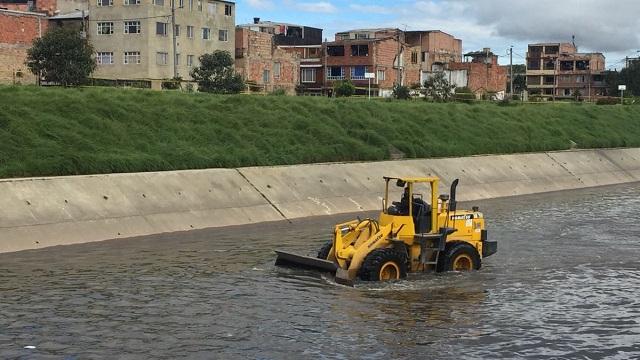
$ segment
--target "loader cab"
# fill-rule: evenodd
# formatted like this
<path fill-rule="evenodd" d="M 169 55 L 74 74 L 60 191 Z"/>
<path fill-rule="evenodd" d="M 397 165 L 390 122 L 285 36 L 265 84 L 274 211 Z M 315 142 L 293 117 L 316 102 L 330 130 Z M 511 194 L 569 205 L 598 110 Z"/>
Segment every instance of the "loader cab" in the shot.
<path fill-rule="evenodd" d="M 399 178 L 385 177 L 386 186 L 385 189 L 385 196 L 383 200 L 383 212 L 381 219 L 385 223 L 393 223 L 402 228 L 399 232 L 399 236 L 412 236 L 415 234 L 422 234 L 431 233 L 437 230 L 438 178 Z"/>

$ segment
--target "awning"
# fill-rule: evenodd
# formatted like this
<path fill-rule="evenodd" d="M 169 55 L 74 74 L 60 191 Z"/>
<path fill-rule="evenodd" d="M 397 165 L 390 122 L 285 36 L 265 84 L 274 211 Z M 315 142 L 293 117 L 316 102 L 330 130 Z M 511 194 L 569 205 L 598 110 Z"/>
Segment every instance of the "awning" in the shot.
<path fill-rule="evenodd" d="M 319 68 L 324 66 L 321 64 L 301 64 L 300 67 L 305 68 Z"/>

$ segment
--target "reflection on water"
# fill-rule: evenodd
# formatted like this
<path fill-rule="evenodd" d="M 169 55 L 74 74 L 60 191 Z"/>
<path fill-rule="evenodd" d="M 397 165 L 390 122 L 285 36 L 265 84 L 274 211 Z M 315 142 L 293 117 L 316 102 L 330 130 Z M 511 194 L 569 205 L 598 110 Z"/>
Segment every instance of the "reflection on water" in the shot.
<path fill-rule="evenodd" d="M 333 222 L 344 220 L 344 216 L 210 230 L 0 255 L 0 358 L 79 359 L 100 357 L 141 358 L 221 358 L 278 359 L 293 358 L 326 359 L 381 358 L 640 358 L 640 263 L 639 184 L 479 202 L 487 217 L 490 235 L 500 241 L 499 253 L 484 262 L 482 271 L 469 274 L 412 275 L 408 280 L 390 284 L 359 284 L 355 289 L 336 285 L 328 275 L 273 267 L 273 248 L 284 248 L 313 255 L 329 236 Z"/>

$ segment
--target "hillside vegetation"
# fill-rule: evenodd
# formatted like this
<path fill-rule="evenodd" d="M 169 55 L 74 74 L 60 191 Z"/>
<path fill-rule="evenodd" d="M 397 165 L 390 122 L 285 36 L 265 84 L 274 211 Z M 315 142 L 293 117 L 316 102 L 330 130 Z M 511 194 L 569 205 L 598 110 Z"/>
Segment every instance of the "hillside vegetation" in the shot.
<path fill-rule="evenodd" d="M 606 106 L 559 104 L 500 106 L 493 104 L 437 104 L 420 101 L 368 101 L 364 99 L 338 99 L 273 96 L 222 96 L 127 89 L 93 88 L 43 88 L 23 87 L 0 87 L 0 177 L 13 177 L 147 171 L 388 159 L 392 148 L 410 158 L 458 156 L 477 154 L 527 152 L 568 149 L 573 141 L 581 148 L 640 147 L 640 106 Z"/>

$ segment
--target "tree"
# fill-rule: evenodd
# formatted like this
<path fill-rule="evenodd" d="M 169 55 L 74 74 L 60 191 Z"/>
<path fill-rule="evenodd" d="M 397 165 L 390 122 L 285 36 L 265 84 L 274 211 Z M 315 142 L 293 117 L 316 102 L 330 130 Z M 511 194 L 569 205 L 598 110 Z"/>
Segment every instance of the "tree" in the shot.
<path fill-rule="evenodd" d="M 408 86 L 396 85 L 393 89 L 393 97 L 397 99 L 404 100 L 412 99 L 411 98 L 411 91 Z"/>
<path fill-rule="evenodd" d="M 640 96 L 640 61 L 631 61 L 629 66 L 621 70 L 620 72 L 614 71 L 607 72 L 606 77 L 606 81 L 609 86 L 609 94 L 615 96 L 620 94 L 618 87 L 620 85 L 626 85 L 627 87 L 625 94 Z"/>
<path fill-rule="evenodd" d="M 86 39 L 81 38 L 80 32 L 75 29 L 69 28 L 55 28 L 45 33 L 43 37 L 34 40 L 32 47 L 27 52 L 27 59 L 26 64 L 32 73 L 42 76 L 45 81 L 60 84 L 66 86 L 76 86 L 87 82 L 89 76 L 96 69 L 96 64 L 93 58 L 94 51 L 93 48 Z"/>
<path fill-rule="evenodd" d="M 355 85 L 348 79 L 345 80 L 336 82 L 334 85 L 334 91 L 336 95 L 336 97 L 349 97 L 355 94 Z"/>
<path fill-rule="evenodd" d="M 514 94 L 518 94 L 525 90 L 526 90 L 526 65 L 522 64 L 513 64 L 513 74 Z M 507 92 L 510 92 L 510 82 L 508 77 L 507 80 Z"/>
<path fill-rule="evenodd" d="M 449 101 L 452 97 L 455 85 L 451 85 L 449 81 L 446 78 L 444 72 L 437 72 L 432 76 L 427 79 L 424 83 L 424 91 L 425 99 L 430 99 L 437 102 L 445 102 Z"/>
<path fill-rule="evenodd" d="M 193 69 L 190 74 L 194 80 L 198 83 L 198 88 L 200 91 L 223 94 L 235 94 L 240 92 L 244 89 L 245 85 L 241 76 L 234 71 L 234 61 L 229 52 L 221 50 L 215 50 L 213 53 L 201 55 L 199 58 L 200 66 Z"/>

